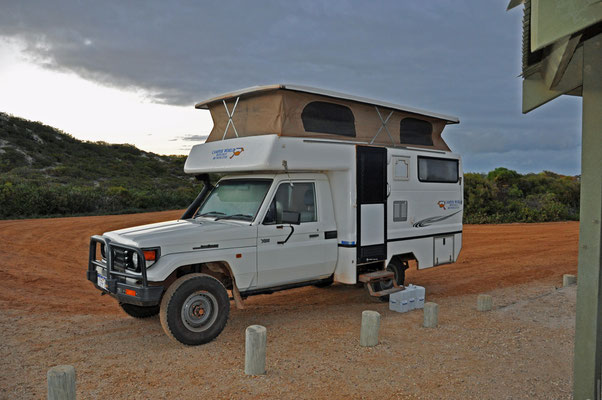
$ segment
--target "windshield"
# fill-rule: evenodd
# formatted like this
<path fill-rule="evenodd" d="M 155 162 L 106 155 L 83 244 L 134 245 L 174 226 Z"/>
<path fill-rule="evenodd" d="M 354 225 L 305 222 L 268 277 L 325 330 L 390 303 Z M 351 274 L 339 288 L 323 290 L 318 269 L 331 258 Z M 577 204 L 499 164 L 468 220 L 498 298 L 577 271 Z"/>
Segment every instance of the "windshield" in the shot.
<path fill-rule="evenodd" d="M 253 221 L 259 209 L 272 182 L 271 180 L 226 180 L 220 182 L 209 195 L 197 213 L 196 217 L 213 217 L 217 220 L 222 219 L 236 219 L 248 221 Z"/>

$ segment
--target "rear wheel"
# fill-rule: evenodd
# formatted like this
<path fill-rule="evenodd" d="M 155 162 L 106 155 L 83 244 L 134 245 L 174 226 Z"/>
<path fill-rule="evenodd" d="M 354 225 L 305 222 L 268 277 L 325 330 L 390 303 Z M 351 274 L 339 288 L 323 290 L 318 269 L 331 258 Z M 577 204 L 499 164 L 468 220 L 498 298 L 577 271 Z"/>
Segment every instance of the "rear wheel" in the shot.
<path fill-rule="evenodd" d="M 174 282 L 167 290 L 162 300 L 160 308 L 160 320 L 166 334 L 173 339 L 187 345 L 198 345 L 206 343 L 212 340 L 220 334 L 227 322 L 230 306 L 229 298 L 226 290 L 222 283 L 210 275 L 196 273 L 183 276 Z"/>
<path fill-rule="evenodd" d="M 120 307 L 129 315 L 136 318 L 146 318 L 154 316 L 158 314 L 160 307 L 159 305 L 151 306 L 140 306 L 124 303 L 119 303 Z"/>
<path fill-rule="evenodd" d="M 400 261 L 394 257 L 389 264 L 386 269 L 393 272 L 395 281 L 399 287 L 405 284 L 405 272 L 409 266 L 407 261 Z M 389 289 L 394 286 L 392 278 L 388 280 L 373 283 L 373 287 L 375 291 L 380 291 Z M 389 295 L 385 295 L 378 298 L 382 301 L 389 301 Z"/>

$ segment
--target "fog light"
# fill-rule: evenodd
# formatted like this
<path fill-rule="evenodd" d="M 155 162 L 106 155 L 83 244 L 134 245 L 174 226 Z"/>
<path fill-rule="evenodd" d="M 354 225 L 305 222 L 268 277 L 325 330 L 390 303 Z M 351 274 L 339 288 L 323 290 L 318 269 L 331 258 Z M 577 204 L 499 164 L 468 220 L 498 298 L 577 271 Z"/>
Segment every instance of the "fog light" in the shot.
<path fill-rule="evenodd" d="M 125 294 L 131 296 L 136 296 L 136 291 L 131 289 L 125 289 Z"/>

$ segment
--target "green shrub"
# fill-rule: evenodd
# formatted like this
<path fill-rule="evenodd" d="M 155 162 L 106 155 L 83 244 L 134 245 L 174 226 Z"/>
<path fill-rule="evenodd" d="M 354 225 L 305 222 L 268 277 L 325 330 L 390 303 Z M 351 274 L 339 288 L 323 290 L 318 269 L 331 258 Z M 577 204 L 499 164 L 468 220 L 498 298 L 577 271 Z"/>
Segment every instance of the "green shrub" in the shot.
<path fill-rule="evenodd" d="M 547 171 L 537 174 L 530 174 L 522 175 L 514 171 L 503 168 L 497 168 L 487 174 L 469 173 L 464 174 L 465 183 L 464 198 L 464 222 L 480 224 L 485 223 L 542 222 L 569 220 L 579 220 L 579 197 L 580 183 L 577 177 L 564 176 Z"/>

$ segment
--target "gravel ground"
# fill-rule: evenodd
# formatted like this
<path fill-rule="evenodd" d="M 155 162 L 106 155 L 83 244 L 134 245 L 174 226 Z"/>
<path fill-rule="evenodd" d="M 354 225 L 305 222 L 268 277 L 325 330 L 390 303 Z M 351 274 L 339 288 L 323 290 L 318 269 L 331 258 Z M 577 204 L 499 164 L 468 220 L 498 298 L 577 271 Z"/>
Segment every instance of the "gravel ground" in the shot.
<path fill-rule="evenodd" d="M 338 285 L 328 289 L 306 288 L 249 299 L 246 310 L 233 310 L 227 329 L 212 344 L 196 347 L 185 347 L 170 341 L 164 334 L 157 318 L 135 320 L 123 315 L 108 316 L 28 314 L 7 310 L 0 312 L 0 323 L 2 327 L 0 398 L 44 398 L 46 369 L 59 364 L 73 364 L 77 371 L 77 389 L 79 398 L 183 398 L 205 396 L 212 398 L 372 398 L 377 395 L 382 398 L 532 398 L 553 399 L 570 398 L 575 304 L 575 287 L 559 289 L 541 282 L 490 292 L 494 297 L 494 311 L 483 313 L 476 312 L 476 295 L 427 299 L 440 303 L 439 328 L 421 328 L 422 312 L 417 310 L 404 314 L 389 311 L 386 304 L 373 303 L 362 290 Z M 268 328 L 267 375 L 259 377 L 244 376 L 244 329 L 250 324 L 262 324 Z M 380 343 L 376 348 L 361 348 L 359 342 L 361 312 L 365 309 L 377 310 L 382 315 Z M 329 305 L 320 300 L 329 298 Z"/>
<path fill-rule="evenodd" d="M 408 281 L 427 287 L 427 300 L 440 304 L 439 328 L 421 328 L 422 312 L 417 310 L 402 315 L 388 310 L 387 304 L 373 301 L 363 289 L 342 285 L 321 289 L 310 287 L 248 298 L 244 310 L 232 309 L 228 326 L 214 342 L 198 347 L 185 347 L 166 338 L 157 317 L 139 321 L 124 315 L 109 296 L 100 297 L 84 277 L 88 235 L 119 227 L 172 218 L 174 213 L 156 213 L 143 215 L 73 218 L 46 220 L 0 221 L 0 351 L 0 399 L 45 399 L 46 370 L 55 365 L 70 364 L 76 367 L 78 397 L 146 399 L 203 397 L 214 398 L 325 398 L 442 399 L 522 398 L 570 399 L 576 287 L 559 288 L 562 273 L 575 273 L 578 223 L 520 225 L 466 226 L 463 253 L 458 263 L 423 271 L 409 270 Z M 254 323 L 268 328 L 267 375 L 258 377 L 244 376 L 244 329 Z M 382 316 L 379 346 L 370 349 L 358 346 L 362 310 L 377 310 Z M 476 311 L 476 294 L 489 292 L 494 298 L 494 311 L 482 313 Z M 60 236 L 61 244 L 49 243 Z"/>

